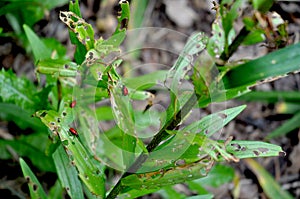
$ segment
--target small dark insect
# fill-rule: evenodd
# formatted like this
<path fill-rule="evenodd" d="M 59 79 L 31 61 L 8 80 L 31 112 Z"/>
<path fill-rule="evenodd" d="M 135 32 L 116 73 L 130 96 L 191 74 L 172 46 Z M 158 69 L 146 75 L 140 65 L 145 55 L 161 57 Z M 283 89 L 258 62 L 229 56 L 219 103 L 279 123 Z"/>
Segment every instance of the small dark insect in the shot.
<path fill-rule="evenodd" d="M 128 94 L 128 90 L 126 86 L 124 85 L 123 84 L 122 91 L 123 96 L 127 96 Z"/>
<path fill-rule="evenodd" d="M 78 133 L 74 128 L 70 127 L 69 129 L 70 133 L 71 133 L 76 136 L 78 136 Z"/>
<path fill-rule="evenodd" d="M 74 108 L 76 105 L 76 100 L 72 101 L 70 104 L 70 108 Z"/>

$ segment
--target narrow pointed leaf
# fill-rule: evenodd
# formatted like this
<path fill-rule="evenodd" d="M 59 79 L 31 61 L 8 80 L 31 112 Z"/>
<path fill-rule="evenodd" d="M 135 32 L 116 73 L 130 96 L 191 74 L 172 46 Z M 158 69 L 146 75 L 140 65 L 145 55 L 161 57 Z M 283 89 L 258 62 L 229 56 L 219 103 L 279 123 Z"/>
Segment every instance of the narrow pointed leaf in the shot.
<path fill-rule="evenodd" d="M 300 69 L 300 43 L 295 44 L 276 51 L 268 54 L 267 55 L 251 61 L 245 63 L 234 68 L 227 73 L 223 78 L 225 87 L 228 89 L 245 85 L 255 85 L 258 81 L 262 80 L 275 78 L 279 76 L 279 77 L 290 72 L 296 71 Z"/>
<path fill-rule="evenodd" d="M 284 191 L 271 175 L 260 165 L 255 160 L 251 159 L 246 159 L 245 161 L 250 169 L 255 173 L 258 179 L 259 183 L 263 189 L 265 194 L 270 198 L 275 199 L 291 199 L 293 198 L 288 192 Z"/>
<path fill-rule="evenodd" d="M 32 199 L 47 199 L 47 196 L 43 189 L 42 185 L 40 183 L 34 174 L 23 159 L 21 158 L 19 159 L 23 174 L 28 183 L 29 188 L 30 192 L 30 195 Z"/>
<path fill-rule="evenodd" d="M 235 140 L 237 141 L 232 141 L 226 146 L 226 150 L 230 153 L 234 155 L 236 157 L 241 159 L 244 158 L 266 157 L 277 156 L 285 156 L 285 153 L 280 146 L 264 142 L 256 141 L 251 141 Z"/>
<path fill-rule="evenodd" d="M 29 40 L 30 45 L 33 52 L 34 58 L 36 63 L 39 60 L 47 59 L 51 57 L 51 50 L 48 48 L 46 46 L 43 42 L 30 28 L 30 27 L 25 24 L 24 23 L 23 27 L 28 40 Z"/>
<path fill-rule="evenodd" d="M 68 195 L 73 199 L 80 199 L 84 198 L 81 183 L 78 178 L 78 173 L 74 165 L 72 165 L 67 155 L 63 149 L 62 146 L 59 146 L 53 155 L 53 157 L 58 175 L 63 188 L 67 191 Z"/>

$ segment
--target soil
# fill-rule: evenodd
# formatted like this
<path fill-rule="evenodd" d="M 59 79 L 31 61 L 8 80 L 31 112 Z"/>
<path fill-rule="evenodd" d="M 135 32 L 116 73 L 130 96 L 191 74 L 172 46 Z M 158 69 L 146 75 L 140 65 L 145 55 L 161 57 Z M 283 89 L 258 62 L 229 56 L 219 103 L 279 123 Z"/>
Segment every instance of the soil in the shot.
<path fill-rule="evenodd" d="M 187 1 L 175 0 L 152 0 L 149 4 L 145 13 L 142 27 L 156 27 L 152 30 L 146 29 L 145 34 L 135 40 L 139 41 L 135 44 L 143 49 L 137 60 L 129 56 L 124 58 L 134 66 L 150 66 L 138 68 L 134 73 L 145 74 L 161 68 L 165 69 L 171 67 L 187 39 L 194 32 L 202 31 L 209 35 L 211 34 L 211 25 L 215 17 L 213 6 L 210 0 L 191 0 Z M 262 141 L 267 134 L 281 125 L 284 121 L 293 115 L 277 114 L 275 105 L 258 102 L 247 102 L 247 108 L 233 121 L 229 123 L 223 131 L 222 136 L 226 137 L 230 135 L 239 140 L 251 140 Z M 300 145 L 299 141 L 300 131 L 296 129 L 287 135 L 271 140 L 270 142 L 281 146 L 286 153 L 285 157 L 259 158 L 255 159 L 273 175 L 282 188 L 288 191 L 296 198 L 300 198 Z M 0 67 L 6 69 L 11 68 L 19 76 L 24 75 L 36 82 L 34 67 L 32 59 L 17 40 L 9 37 L 0 37 Z M 110 0 L 100 4 L 93 0 L 87 0 L 81 2 L 81 10 L 84 19 L 95 27 L 97 37 L 107 38 L 114 30 L 116 23 L 115 17 L 116 13 L 116 1 Z M 15 160 L 0 160 L 1 170 L 0 181 L 0 195 L 6 195 L 10 198 L 28 198 L 27 186 L 18 164 Z M 53 10 L 42 20 L 33 27 L 38 35 L 49 38 L 54 37 L 68 48 L 68 56 L 73 57 L 74 48 L 69 41 L 67 27 L 58 19 L 59 10 L 68 10 L 68 6 L 63 6 Z M 257 178 L 244 161 L 229 164 L 235 169 L 236 174 L 240 179 L 240 198 L 267 198 L 259 184 Z M 276 3 L 271 10 L 279 13 L 289 24 L 290 43 L 298 43 L 300 30 L 300 4 L 292 1 Z M 292 74 L 287 77 L 257 86 L 254 90 L 284 90 L 299 91 L 300 81 L 300 74 Z M 269 49 L 264 46 L 256 46 L 252 47 L 240 47 L 230 61 L 243 58 L 252 59 L 268 53 Z M 234 188 L 234 183 L 229 183 L 217 188 L 206 187 L 218 198 L 233 198 L 232 192 Z M 7 139 L 4 134 L 10 138 L 15 136 L 14 131 L 23 131 L 11 122 L 0 121 L 1 139 Z M 53 185 L 55 176 L 45 173 L 40 173 L 40 177 L 44 179 L 45 186 L 49 188 Z M 231 100 L 221 106 L 232 107 L 246 103 L 242 101 Z M 6 30 L 12 30 L 4 16 L 0 16 L 0 20 L 4 22 L 0 25 Z M 142 198 L 160 198 L 159 194 L 153 194 Z M 187 189 L 183 186 L 176 186 L 175 188 L 182 191 Z M 124 43 L 124 51 L 128 50 L 128 43 Z M 157 101 L 164 100 L 157 96 Z M 210 107 L 205 111 L 210 112 Z M 236 29 L 240 29 L 239 24 Z"/>

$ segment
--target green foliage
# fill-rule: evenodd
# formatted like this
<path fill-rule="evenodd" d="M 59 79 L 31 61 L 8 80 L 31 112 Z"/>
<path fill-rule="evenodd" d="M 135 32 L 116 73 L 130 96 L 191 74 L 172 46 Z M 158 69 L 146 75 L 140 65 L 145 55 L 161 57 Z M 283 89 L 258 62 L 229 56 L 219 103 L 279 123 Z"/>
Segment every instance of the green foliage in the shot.
<path fill-rule="evenodd" d="M 42 186 L 34 174 L 26 163 L 21 157 L 20 159 L 19 159 L 22 170 L 26 180 L 27 180 L 30 192 L 30 195 L 32 199 L 36 199 L 40 198 L 45 199 L 47 198 L 47 196 L 42 187 Z"/>
<path fill-rule="evenodd" d="M 226 140 L 218 140 L 214 139 L 221 129 L 236 117 L 246 106 L 244 105 L 219 111 L 187 124 L 191 110 L 206 107 L 214 102 L 221 102 L 238 97 L 250 91 L 249 86 L 256 85 L 258 81 L 265 80 L 299 69 L 299 43 L 251 61 L 238 60 L 240 64 L 226 62 L 239 45 L 244 44 L 249 45 L 262 41 L 265 31 L 251 18 L 244 18 L 245 29 L 235 37 L 234 23 L 240 15 L 239 11 L 245 1 L 223 1 L 217 11 L 217 18 L 213 25 L 213 35 L 209 38 L 202 31 L 190 37 L 175 63 L 170 70 L 162 70 L 141 76 L 124 78 L 119 69 L 123 63 L 120 46 L 124 41 L 130 17 L 130 10 L 128 1 L 119 1 L 120 11 L 117 18 L 118 24 L 111 37 L 95 39 L 93 27 L 81 17 L 78 1 L 69 3 L 69 11 L 60 12 L 59 18 L 69 27 L 71 43 L 75 45 L 74 62 L 66 57 L 64 48 L 55 41 L 41 39 L 24 23 L 23 27 L 34 57 L 37 75 L 45 76 L 45 85 L 40 82 L 36 85 L 26 78 L 18 77 L 10 70 L 0 72 L 0 117 L 8 121 L 13 121 L 21 128 L 32 128 L 32 134 L 9 140 L 0 140 L 1 159 L 11 158 L 10 151 L 6 150 L 8 146 L 19 155 L 28 157 L 34 166 L 43 171 L 57 172 L 58 180 L 47 197 L 59 197 L 63 188 L 71 198 L 114 198 L 118 195 L 122 198 L 134 198 L 158 191 L 164 196 L 172 198 L 185 198 L 186 196 L 173 190 L 171 186 L 180 183 L 186 183 L 190 189 L 196 191 L 201 197 L 214 198 L 201 184 L 217 187 L 232 180 L 234 173 L 233 169 L 216 163 L 231 161 L 237 162 L 241 159 L 248 158 L 278 156 L 284 154 L 281 147 L 260 141 L 234 140 L 228 135 Z M 170 102 L 166 111 L 159 111 L 147 109 L 153 105 L 154 94 L 150 92 L 158 82 L 162 82 L 170 94 Z M 29 184 L 31 198 L 47 198 L 40 184 L 24 161 L 20 159 L 23 173 Z M 111 176 L 105 174 L 122 170 L 123 174 L 115 186 L 111 185 Z M 144 111 L 138 110 L 132 105 L 134 100 L 144 101 L 148 104 Z M 115 125 L 101 129 L 100 124 L 104 121 L 108 121 Z M 57 5 L 58 1 L 46 1 L 47 8 Z M 188 89 L 182 86 L 185 81 L 193 84 L 193 89 Z M 264 9 L 253 0 L 253 5 L 257 10 Z M 153 132 L 152 127 L 157 127 L 159 131 Z M 142 23 L 136 19 L 136 24 Z M 193 57 L 198 57 L 194 63 Z M 110 107 L 105 103 L 109 101 Z"/>
<path fill-rule="evenodd" d="M 281 189 L 280 185 L 276 182 L 272 176 L 258 163 L 254 160 L 250 159 L 246 159 L 247 164 L 250 169 L 255 173 L 261 186 L 266 194 L 269 198 L 280 199 L 289 199 L 293 198 L 289 193 Z"/>

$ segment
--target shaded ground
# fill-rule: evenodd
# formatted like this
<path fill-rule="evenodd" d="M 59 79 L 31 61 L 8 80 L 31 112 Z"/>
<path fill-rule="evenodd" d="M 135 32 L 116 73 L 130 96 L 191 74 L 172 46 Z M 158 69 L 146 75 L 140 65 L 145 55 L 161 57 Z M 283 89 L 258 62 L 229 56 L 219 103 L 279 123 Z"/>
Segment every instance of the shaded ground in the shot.
<path fill-rule="evenodd" d="M 157 27 L 166 28 L 177 31 L 177 33 L 171 34 L 161 31 L 154 31 L 142 38 L 143 45 L 159 45 L 160 48 L 171 49 L 170 51 L 162 51 L 158 49 L 142 49 L 139 60 L 129 60 L 134 65 L 149 63 L 160 63 L 159 68 L 171 66 L 177 56 L 174 52 L 180 51 L 185 43 L 186 37 L 178 35 L 178 32 L 189 35 L 196 31 L 203 31 L 209 35 L 211 31 L 211 24 L 214 19 L 214 13 L 208 0 L 204 1 L 193 0 L 189 1 L 166 1 L 158 0 L 156 1 L 150 1 L 144 17 L 144 27 Z M 275 110 L 274 106 L 261 103 L 248 103 L 247 109 L 241 114 L 224 129 L 224 134 L 233 135 L 236 139 L 243 140 L 263 140 L 267 134 L 282 124 L 284 120 L 290 117 L 285 115 L 278 115 Z M 300 161 L 299 157 L 300 147 L 299 140 L 300 134 L 298 129 L 285 136 L 270 141 L 279 145 L 287 152 L 286 157 L 257 159 L 276 179 L 281 184 L 283 188 L 291 192 L 296 198 L 300 198 Z M 1 67 L 8 68 L 12 68 L 19 75 L 25 75 L 34 80 L 34 67 L 31 60 L 16 40 L 5 38 L 0 38 L 0 55 Z M 113 32 L 116 23 L 114 15 L 116 12 L 116 6 L 115 1 L 110 0 L 107 4 L 100 7 L 93 1 L 84 1 L 81 5 L 84 18 L 96 28 L 96 34 L 105 38 Z M 0 177 L 0 195 L 9 193 L 8 189 L 16 194 L 20 193 L 27 192 L 27 186 L 24 179 L 18 176 L 22 176 L 18 163 L 11 160 L 7 161 L 0 160 L 0 166 L 2 171 Z M 35 27 L 36 33 L 45 37 L 54 37 L 64 44 L 68 46 L 68 55 L 72 56 L 73 49 L 68 39 L 67 27 L 57 19 L 59 10 L 67 10 L 67 6 L 51 11 L 47 18 L 38 23 Z M 245 198 L 265 198 L 255 176 L 247 167 L 242 160 L 240 163 L 232 164 L 240 178 L 241 188 L 241 195 Z M 290 23 L 289 27 L 290 37 L 293 42 L 298 42 L 300 30 L 300 4 L 292 3 L 281 3 L 275 5 L 272 9 L 278 12 Z M 300 76 L 295 74 L 273 82 L 258 86 L 254 89 L 265 90 L 299 90 Z M 242 58 L 252 58 L 257 56 L 261 56 L 268 52 L 265 47 L 255 46 L 257 47 L 241 48 L 235 57 Z M 232 194 L 233 184 L 227 184 L 217 189 L 208 188 L 214 193 L 216 198 L 231 198 Z M 1 121 L 0 126 L 1 135 L 8 133 L 14 136 L 16 132 L 22 131 L 13 124 Z M 54 183 L 53 177 L 46 174 L 40 174 L 50 183 L 46 185 L 48 188 Z M 244 103 L 237 101 L 228 101 L 226 107 L 232 107 Z M 138 70 L 141 73 L 148 73 L 158 68 L 149 67 Z M 9 28 L 8 24 L 4 23 L 0 25 Z M 159 198 L 155 193 L 151 198 Z M 182 189 L 179 184 L 177 188 Z M 181 4 L 178 8 L 177 4 Z"/>

